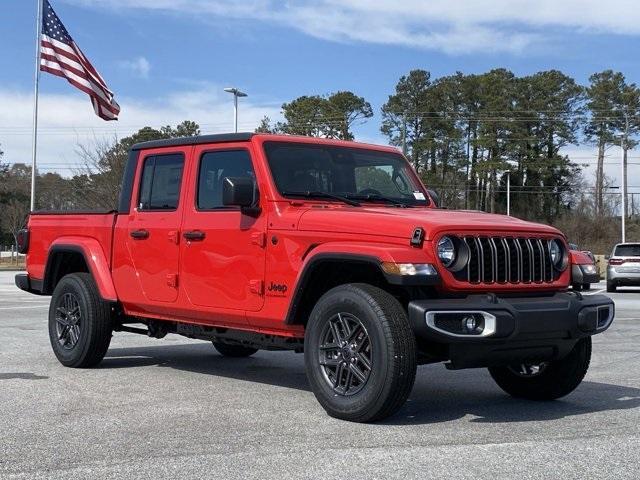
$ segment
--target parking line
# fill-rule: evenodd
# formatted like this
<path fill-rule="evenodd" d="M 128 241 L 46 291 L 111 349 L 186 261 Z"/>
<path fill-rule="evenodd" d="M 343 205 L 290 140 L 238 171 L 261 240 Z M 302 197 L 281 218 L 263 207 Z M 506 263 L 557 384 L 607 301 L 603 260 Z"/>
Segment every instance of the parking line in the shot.
<path fill-rule="evenodd" d="M 587 293 L 583 293 L 582 295 L 585 296 L 589 296 L 598 294 L 603 292 L 607 289 L 601 289 L 599 290 Z"/>
<path fill-rule="evenodd" d="M 32 309 L 45 308 L 49 307 L 49 304 L 41 304 L 43 305 L 31 306 L 26 306 L 6 307 L 0 307 L 0 310 L 11 310 Z"/>

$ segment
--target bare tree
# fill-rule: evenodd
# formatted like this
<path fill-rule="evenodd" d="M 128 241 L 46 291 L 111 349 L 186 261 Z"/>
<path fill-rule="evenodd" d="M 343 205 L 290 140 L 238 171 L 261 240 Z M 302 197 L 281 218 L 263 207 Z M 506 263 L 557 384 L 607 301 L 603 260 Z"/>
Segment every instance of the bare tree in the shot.
<path fill-rule="evenodd" d="M 17 235 L 20 229 L 24 228 L 29 212 L 29 207 L 28 203 L 14 198 L 9 200 L 2 210 L 2 217 L 1 217 L 3 225 L 13 236 L 15 244 L 17 244 Z"/>

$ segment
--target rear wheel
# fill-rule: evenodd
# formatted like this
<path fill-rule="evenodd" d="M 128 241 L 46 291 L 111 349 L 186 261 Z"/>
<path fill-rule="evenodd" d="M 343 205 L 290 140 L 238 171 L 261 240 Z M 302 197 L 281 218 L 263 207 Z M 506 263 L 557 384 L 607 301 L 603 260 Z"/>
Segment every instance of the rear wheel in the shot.
<path fill-rule="evenodd" d="M 583 290 L 587 291 L 591 290 L 591 284 L 587 283 L 583 284 L 582 285 Z"/>
<path fill-rule="evenodd" d="M 553 400 L 564 396 L 572 392 L 582 381 L 588 369 L 591 356 L 591 338 L 587 337 L 578 341 L 572 351 L 564 359 L 538 364 L 524 364 L 505 367 L 495 367 L 489 368 L 490 375 L 504 391 L 515 397 L 533 400 Z"/>
<path fill-rule="evenodd" d="M 580 283 L 576 283 L 572 284 L 573 291 L 580 291 L 582 289 L 583 285 Z"/>
<path fill-rule="evenodd" d="M 244 346 L 240 345 L 234 345 L 217 342 L 212 342 L 214 347 L 218 352 L 224 356 L 229 357 L 239 358 L 248 357 L 256 353 L 259 349 Z"/>
<path fill-rule="evenodd" d="M 49 333 L 51 345 L 56 356 L 63 365 L 76 368 L 85 368 L 94 366 L 101 362 L 108 349 L 112 335 L 111 309 L 109 304 L 101 299 L 97 288 L 91 275 L 87 273 L 76 273 L 67 275 L 60 280 L 53 292 L 49 312 Z"/>
<path fill-rule="evenodd" d="M 612 293 L 616 292 L 617 286 L 614 282 L 610 281 L 607 281 L 606 291 L 610 293 Z"/>
<path fill-rule="evenodd" d="M 334 288 L 322 296 L 312 311 L 305 333 L 305 367 L 311 387 L 317 399 L 330 416 L 344 420 L 362 422 L 380 420 L 393 414 L 405 403 L 413 386 L 417 366 L 415 338 L 404 310 L 398 301 L 388 293 L 378 288 L 363 284 L 349 284 Z"/>

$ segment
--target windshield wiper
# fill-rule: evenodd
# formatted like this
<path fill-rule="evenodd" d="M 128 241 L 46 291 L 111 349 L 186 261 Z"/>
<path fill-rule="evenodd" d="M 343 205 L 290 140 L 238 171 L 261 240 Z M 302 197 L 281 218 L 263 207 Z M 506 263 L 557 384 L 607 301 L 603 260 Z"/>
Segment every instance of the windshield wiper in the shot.
<path fill-rule="evenodd" d="M 332 199 L 337 200 L 349 205 L 354 206 L 361 206 L 360 202 L 343 196 L 326 192 L 318 191 L 302 191 L 298 192 L 294 191 L 284 191 L 280 193 L 284 196 L 296 196 L 308 198 L 321 198 Z"/>
<path fill-rule="evenodd" d="M 388 203 L 401 208 L 409 208 L 413 206 L 398 199 L 378 194 L 368 194 L 364 195 L 350 194 L 346 197 L 350 199 L 355 199 L 363 201 L 380 201 Z"/>

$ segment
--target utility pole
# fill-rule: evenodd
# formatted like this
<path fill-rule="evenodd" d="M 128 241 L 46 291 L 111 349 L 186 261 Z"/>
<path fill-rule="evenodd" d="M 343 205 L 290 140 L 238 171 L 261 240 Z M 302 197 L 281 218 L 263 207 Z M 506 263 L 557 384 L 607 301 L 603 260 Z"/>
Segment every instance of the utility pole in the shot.
<path fill-rule="evenodd" d="M 402 115 L 402 151 L 404 156 L 406 157 L 407 153 L 407 124 L 406 113 L 405 111 Z"/>
<path fill-rule="evenodd" d="M 471 164 L 470 151 L 471 125 L 470 127 L 470 123 L 467 128 L 467 138 L 466 161 L 466 170 L 465 193 L 465 209 L 469 209 L 469 199 L 470 177 L 471 173 L 470 164 Z"/>
<path fill-rule="evenodd" d="M 230 93 L 234 95 L 234 132 L 237 133 L 238 131 L 238 97 L 247 97 L 248 95 L 237 88 L 233 87 L 224 88 L 224 92 Z"/>
<path fill-rule="evenodd" d="M 507 171 L 507 216 L 510 216 L 510 196 L 511 186 L 510 175 L 510 171 Z"/>
<path fill-rule="evenodd" d="M 621 240 L 623 244 L 626 240 L 626 198 L 627 190 L 626 167 L 625 140 L 625 135 L 623 135 L 621 139 L 621 176 L 622 174 L 621 183 L 622 186 L 621 191 Z"/>

